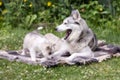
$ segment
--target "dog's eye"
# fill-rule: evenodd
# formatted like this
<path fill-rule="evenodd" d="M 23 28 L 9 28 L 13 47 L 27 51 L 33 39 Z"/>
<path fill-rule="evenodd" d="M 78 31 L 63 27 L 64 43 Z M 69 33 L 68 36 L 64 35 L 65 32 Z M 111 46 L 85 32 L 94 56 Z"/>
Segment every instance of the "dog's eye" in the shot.
<path fill-rule="evenodd" d="M 80 25 L 80 23 L 78 22 L 76 22 L 74 23 Z"/>
<path fill-rule="evenodd" d="M 66 24 L 68 23 L 63 23 Z"/>

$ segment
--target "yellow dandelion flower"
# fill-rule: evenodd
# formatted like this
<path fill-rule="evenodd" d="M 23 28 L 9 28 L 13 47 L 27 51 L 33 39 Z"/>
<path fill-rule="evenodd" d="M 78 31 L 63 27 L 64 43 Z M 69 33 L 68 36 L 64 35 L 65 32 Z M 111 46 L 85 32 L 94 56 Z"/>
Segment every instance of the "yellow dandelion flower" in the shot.
<path fill-rule="evenodd" d="M 47 6 L 51 6 L 52 4 L 49 0 L 47 3 Z"/>
<path fill-rule="evenodd" d="M 5 8 L 2 12 L 3 15 L 7 13 L 9 11 L 6 9 Z"/>
<path fill-rule="evenodd" d="M 27 0 L 23 0 L 24 3 L 28 1 Z"/>
<path fill-rule="evenodd" d="M 31 7 L 33 6 L 32 3 L 28 6 Z"/>
<path fill-rule="evenodd" d="M 0 6 L 2 6 L 2 2 L 0 2 Z"/>

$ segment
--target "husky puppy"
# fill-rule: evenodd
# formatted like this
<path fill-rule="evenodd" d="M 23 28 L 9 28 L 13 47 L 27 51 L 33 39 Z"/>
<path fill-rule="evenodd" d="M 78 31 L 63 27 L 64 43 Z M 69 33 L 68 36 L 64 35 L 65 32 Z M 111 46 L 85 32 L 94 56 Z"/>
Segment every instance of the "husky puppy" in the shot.
<path fill-rule="evenodd" d="M 32 60 L 35 61 L 36 61 L 36 56 L 37 54 L 41 54 L 45 57 L 47 58 L 48 56 L 52 54 L 52 45 L 44 36 L 40 34 L 36 31 L 34 31 L 29 33 L 25 36 L 23 44 L 23 50 L 22 55 L 25 55 L 28 51 L 30 55 Z"/>

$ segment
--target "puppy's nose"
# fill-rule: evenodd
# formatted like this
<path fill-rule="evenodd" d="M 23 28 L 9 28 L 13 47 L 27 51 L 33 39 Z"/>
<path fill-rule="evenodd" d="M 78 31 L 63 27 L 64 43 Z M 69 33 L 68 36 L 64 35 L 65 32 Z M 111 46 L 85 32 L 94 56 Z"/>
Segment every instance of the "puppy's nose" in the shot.
<path fill-rule="evenodd" d="M 49 55 L 53 54 L 51 53 L 53 52 L 49 52 Z"/>
<path fill-rule="evenodd" d="M 57 31 L 57 28 L 53 29 L 56 31 Z"/>

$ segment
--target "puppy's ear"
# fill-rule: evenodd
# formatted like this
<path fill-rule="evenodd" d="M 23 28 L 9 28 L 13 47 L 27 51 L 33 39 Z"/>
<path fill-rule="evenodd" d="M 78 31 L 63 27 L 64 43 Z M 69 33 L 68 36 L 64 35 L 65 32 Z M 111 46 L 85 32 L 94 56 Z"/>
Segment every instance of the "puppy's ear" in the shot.
<path fill-rule="evenodd" d="M 72 10 L 71 15 L 75 20 L 80 20 L 81 18 L 80 14 L 78 10 Z"/>

